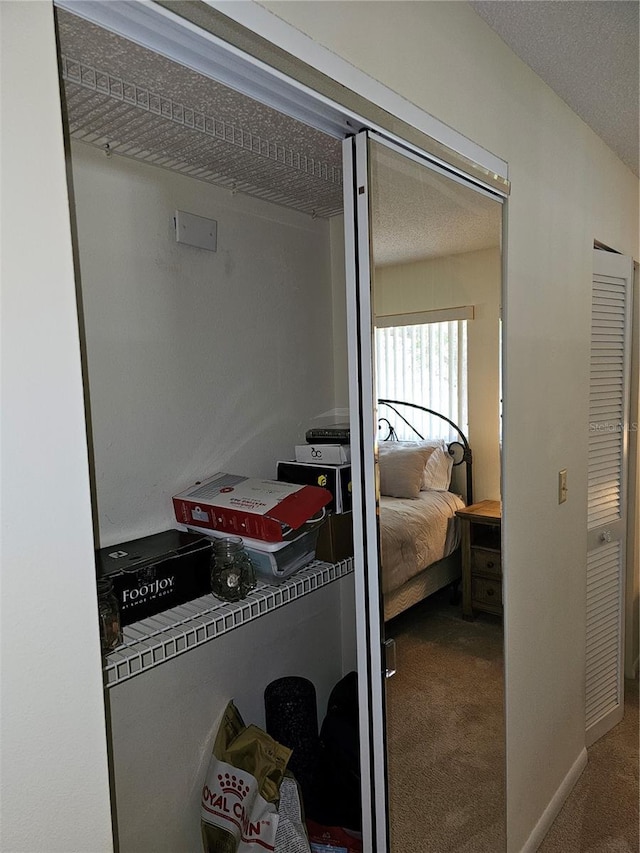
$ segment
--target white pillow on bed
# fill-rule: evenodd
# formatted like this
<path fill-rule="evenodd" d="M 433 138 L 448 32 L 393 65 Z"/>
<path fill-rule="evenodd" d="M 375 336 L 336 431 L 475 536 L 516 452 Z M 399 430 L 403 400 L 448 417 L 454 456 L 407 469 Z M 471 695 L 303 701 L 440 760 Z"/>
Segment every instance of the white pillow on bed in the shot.
<path fill-rule="evenodd" d="M 443 441 L 439 446 L 436 447 L 430 455 L 427 461 L 423 471 L 421 483 L 421 490 L 440 490 L 445 491 L 449 489 L 453 465 L 453 459 Z"/>
<path fill-rule="evenodd" d="M 439 439 L 432 439 L 430 440 L 418 440 L 414 441 L 406 440 L 398 440 L 380 441 L 378 446 L 380 455 L 407 449 L 427 450 L 429 455 L 438 447 L 443 446 L 443 441 Z"/>
<path fill-rule="evenodd" d="M 380 492 L 383 495 L 402 498 L 417 498 L 422 486 L 422 479 L 428 460 L 438 447 L 431 444 L 415 442 L 391 442 L 379 444 L 379 454 Z"/>

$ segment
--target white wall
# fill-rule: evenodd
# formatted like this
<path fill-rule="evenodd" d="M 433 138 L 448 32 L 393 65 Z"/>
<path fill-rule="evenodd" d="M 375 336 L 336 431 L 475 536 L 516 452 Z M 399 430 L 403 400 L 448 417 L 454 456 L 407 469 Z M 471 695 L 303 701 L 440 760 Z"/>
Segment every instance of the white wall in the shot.
<path fill-rule="evenodd" d="M 341 421 L 348 421 L 349 393 L 348 389 L 346 296 L 344 216 L 333 216 L 330 221 L 331 260 L 333 323 L 334 390 L 336 410 Z"/>
<path fill-rule="evenodd" d="M 499 370 L 500 360 L 499 331 L 501 288 L 501 257 L 498 249 L 487 249 L 411 263 L 377 268 L 375 275 L 375 310 L 377 316 L 424 311 L 467 305 L 475 306 L 474 319 L 467 322 L 469 440 L 473 453 L 473 472 L 474 500 L 500 499 L 499 396 Z"/>
<path fill-rule="evenodd" d="M 2 107 L 2 478 L 2 708 L 0 848 L 8 853 L 110 851 L 112 846 L 103 697 L 93 561 L 93 545 L 79 347 L 52 10 L 51 3 L 4 2 L 0 4 Z"/>
<path fill-rule="evenodd" d="M 293 458 L 293 448 L 316 417 L 334 406 L 331 259 L 328 222 L 214 187 L 203 182 L 120 157 L 109 157 L 84 143 L 72 145 L 72 162 L 87 358 L 100 544 L 107 546 L 174 526 L 171 497 L 195 481 L 221 470 L 255 477 L 276 477 L 276 460 Z M 218 248 L 216 253 L 175 243 L 173 219 L 176 208 L 218 220 Z"/>
<path fill-rule="evenodd" d="M 503 480 L 507 663 L 506 713 L 507 719 L 508 850 L 519 851 L 527 843 L 548 804 L 584 749 L 584 679 L 587 423 L 591 255 L 593 238 L 638 257 L 638 181 L 593 132 L 496 36 L 465 2 L 267 2 L 265 6 L 328 49 L 508 162 L 513 190 L 508 204 L 507 297 L 503 309 L 505 343 Z M 561 506 L 557 505 L 557 471 L 568 468 L 570 500 Z M 354 88 L 362 84 L 357 71 L 332 69 L 331 74 Z"/>
<path fill-rule="evenodd" d="M 350 576 L 234 631 L 109 690 L 114 760 L 119 853 L 193 853 L 200 849 L 200 797 L 220 717 L 229 699 L 233 699 L 245 722 L 265 727 L 263 691 L 273 679 L 293 675 L 309 678 L 316 688 L 319 725 L 324 717 L 330 690 L 346 671 L 353 669 L 353 659 L 343 658 L 341 648 L 340 595 L 354 586 Z"/>

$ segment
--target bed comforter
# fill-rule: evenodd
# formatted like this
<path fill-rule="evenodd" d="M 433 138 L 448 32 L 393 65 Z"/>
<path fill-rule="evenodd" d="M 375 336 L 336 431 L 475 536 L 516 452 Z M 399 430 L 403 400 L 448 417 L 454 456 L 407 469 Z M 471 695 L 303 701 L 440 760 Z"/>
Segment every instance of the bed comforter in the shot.
<path fill-rule="evenodd" d="M 429 565 L 451 554 L 459 544 L 459 526 L 454 512 L 464 507 L 464 503 L 460 497 L 450 492 L 429 490 L 420 492 L 419 497 L 415 499 L 380 497 L 380 521 L 382 580 L 382 592 L 386 594 L 398 588 Z"/>

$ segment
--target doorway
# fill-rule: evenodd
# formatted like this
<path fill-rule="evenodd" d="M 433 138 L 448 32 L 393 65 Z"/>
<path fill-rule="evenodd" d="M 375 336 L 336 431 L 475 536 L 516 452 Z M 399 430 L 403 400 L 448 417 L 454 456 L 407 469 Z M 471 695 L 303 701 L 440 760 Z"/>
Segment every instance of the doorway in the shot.
<path fill-rule="evenodd" d="M 596 249 L 593 258 L 591 336 L 588 479 L 588 515 L 586 669 L 586 713 L 587 747 L 621 721 L 624 711 L 624 635 L 629 493 L 630 397 L 632 326 L 633 262 L 630 257 Z"/>
<path fill-rule="evenodd" d="M 362 776 L 365 781 L 363 788 L 363 797 L 365 800 L 365 812 L 370 812 L 370 807 L 369 809 L 370 804 L 367 799 L 369 795 L 370 791 L 367 780 L 369 779 L 368 774 L 363 766 Z M 192 169 L 195 177 L 203 178 L 204 176 L 202 174 L 198 175 L 197 172 L 199 167 L 197 165 L 195 168 L 190 164 L 185 165 L 184 161 L 178 160 L 177 164 L 178 170 L 183 172 L 189 174 Z M 123 153 L 128 153 L 130 156 L 135 157 L 137 156 L 136 149 L 135 145 L 130 142 L 124 144 L 124 148 Z M 356 362 L 352 362 L 352 368 L 350 371 L 350 375 L 355 377 L 354 381 L 358 383 L 357 372 Z M 385 820 L 385 816 L 384 812 L 379 816 L 381 828 L 383 827 L 382 831 L 386 834 L 386 829 L 384 828 Z M 368 721 L 368 714 L 371 713 L 371 707 L 367 707 L 365 702 L 364 704 L 363 702 L 364 710 L 363 712 L 365 715 L 364 719 Z M 106 143 L 110 146 L 108 150 L 104 151 L 103 156 L 108 157 L 109 155 L 113 156 L 114 150 L 110 143 Z M 354 431 L 359 431 L 361 427 L 360 421 L 356 418 L 357 419 L 351 421 L 354 426 Z M 362 519 L 362 525 L 369 525 L 370 521 L 369 517 L 363 514 Z M 173 164 L 169 163 L 159 161 L 156 165 L 162 165 L 166 168 L 170 168 Z M 173 160 L 175 161 L 177 159 L 175 150 L 173 153 Z M 217 331 L 219 331 L 221 335 L 225 329 L 220 329 L 216 327 Z M 234 186 L 232 191 L 236 191 L 239 187 Z M 86 78 L 81 78 L 81 82 L 86 82 Z M 145 143 L 151 140 L 147 137 L 145 140 Z M 199 315 L 199 320 L 203 319 L 203 315 Z M 245 436 L 245 438 L 251 439 L 253 436 Z M 172 112 L 171 120 L 175 119 Z M 378 760 L 374 755 L 374 761 Z M 362 541 L 367 537 L 364 535 Z M 182 124 L 182 120 L 177 123 Z M 240 148 L 244 147 L 241 144 L 239 147 Z M 228 432 L 229 436 L 232 433 Z M 197 146 L 201 148 L 203 146 Z M 176 165 L 174 161 L 173 165 Z M 151 134 L 152 137 L 154 134 Z M 172 158 L 169 158 L 170 161 Z M 370 318 L 369 321 L 370 324 Z M 366 746 L 365 749 L 366 752 Z M 366 830 L 365 833 L 366 836 Z"/>

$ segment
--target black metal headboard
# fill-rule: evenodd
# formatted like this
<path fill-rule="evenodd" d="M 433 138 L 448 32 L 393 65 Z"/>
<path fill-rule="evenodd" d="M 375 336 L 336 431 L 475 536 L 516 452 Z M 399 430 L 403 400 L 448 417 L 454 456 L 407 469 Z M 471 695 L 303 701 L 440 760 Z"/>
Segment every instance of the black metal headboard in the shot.
<path fill-rule="evenodd" d="M 448 423 L 457 433 L 459 440 L 454 440 L 448 444 L 448 452 L 453 458 L 455 466 L 466 463 L 466 501 L 468 506 L 473 503 L 472 467 L 472 453 L 466 436 L 456 424 L 443 414 L 423 406 L 410 402 L 385 399 L 378 399 L 378 407 L 388 407 L 405 425 L 409 427 L 419 440 L 425 440 L 425 438 L 396 407 L 401 406 L 408 407 L 437 417 Z M 379 430 L 386 426 L 388 433 L 382 440 L 397 440 L 397 434 L 389 419 L 379 413 L 378 418 L 378 424 Z"/>

